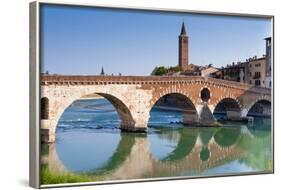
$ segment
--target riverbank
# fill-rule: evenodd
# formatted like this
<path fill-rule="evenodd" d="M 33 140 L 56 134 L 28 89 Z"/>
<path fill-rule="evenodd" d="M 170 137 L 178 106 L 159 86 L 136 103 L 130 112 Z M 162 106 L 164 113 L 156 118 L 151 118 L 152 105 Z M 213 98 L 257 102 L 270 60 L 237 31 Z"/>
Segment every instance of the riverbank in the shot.
<path fill-rule="evenodd" d="M 49 170 L 48 165 L 42 165 L 41 170 L 41 175 L 42 183 L 43 185 L 52 184 L 70 183 L 85 182 L 92 182 L 105 180 L 100 176 L 92 176 L 84 173 L 80 174 L 68 172 L 60 174 L 58 174 L 54 173 Z"/>

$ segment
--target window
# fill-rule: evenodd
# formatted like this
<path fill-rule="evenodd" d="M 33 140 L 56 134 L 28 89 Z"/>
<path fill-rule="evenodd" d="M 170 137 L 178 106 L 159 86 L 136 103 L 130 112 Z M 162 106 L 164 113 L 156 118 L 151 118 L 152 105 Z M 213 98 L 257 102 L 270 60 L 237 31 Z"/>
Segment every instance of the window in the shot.
<path fill-rule="evenodd" d="M 45 97 L 41 98 L 41 119 L 49 119 L 49 99 Z"/>
<path fill-rule="evenodd" d="M 255 86 L 260 86 L 260 80 L 255 80 Z"/>
<path fill-rule="evenodd" d="M 255 67 L 260 67 L 261 65 L 262 64 L 259 63 L 255 64 Z"/>
<path fill-rule="evenodd" d="M 251 71 L 249 74 L 250 78 L 252 75 Z"/>
<path fill-rule="evenodd" d="M 260 78 L 261 77 L 261 73 L 259 72 L 255 72 L 254 77 L 256 79 Z"/>
<path fill-rule="evenodd" d="M 252 81 L 250 79 L 249 84 L 252 84 Z"/>

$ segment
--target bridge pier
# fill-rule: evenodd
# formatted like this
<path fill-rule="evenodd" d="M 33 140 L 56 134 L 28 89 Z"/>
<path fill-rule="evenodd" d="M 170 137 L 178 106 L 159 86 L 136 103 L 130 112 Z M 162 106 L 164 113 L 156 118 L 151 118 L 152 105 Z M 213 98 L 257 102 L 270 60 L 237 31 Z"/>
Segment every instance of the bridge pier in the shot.
<path fill-rule="evenodd" d="M 147 112 L 139 112 L 131 111 L 132 119 L 130 121 L 122 120 L 121 123 L 120 128 L 122 131 L 131 132 L 147 132 L 147 128 L 149 117 L 149 113 Z"/>
<path fill-rule="evenodd" d="M 216 119 L 215 119 L 211 110 L 207 104 L 207 103 L 202 104 L 204 105 L 197 105 L 195 106 L 199 116 L 198 115 L 198 120 L 197 124 L 200 125 L 207 126 L 211 126 L 215 124 L 216 123 Z"/>
<path fill-rule="evenodd" d="M 202 104 L 197 104 L 199 105 L 195 105 L 196 111 L 197 112 L 189 113 L 184 113 L 183 118 L 183 123 L 186 124 L 204 125 L 209 126 L 213 125 L 216 123 L 216 119 L 214 117 L 212 111 L 213 109 L 210 105 L 210 107 L 206 104 L 200 105 Z"/>
<path fill-rule="evenodd" d="M 191 124 L 198 123 L 198 115 L 196 113 L 190 114 L 186 113 L 188 114 L 183 114 L 183 123 L 186 124 Z"/>
<path fill-rule="evenodd" d="M 147 132 L 147 126 L 143 125 L 145 124 L 131 125 L 122 125 L 121 123 L 120 127 L 121 131 L 128 132 L 139 132 L 143 133 Z"/>
<path fill-rule="evenodd" d="M 228 110 L 230 111 L 226 111 L 226 118 L 229 120 L 241 120 L 242 119 L 241 115 L 241 111 L 239 110 Z"/>
<path fill-rule="evenodd" d="M 41 120 L 41 125 L 40 134 L 41 142 L 46 143 L 51 143 L 55 142 L 55 131 L 56 131 L 55 127 L 52 127 L 55 125 L 52 125 L 52 121 L 50 120 Z"/>
<path fill-rule="evenodd" d="M 246 108 L 242 108 L 241 113 L 241 117 L 246 117 L 248 113 L 248 110 Z"/>
<path fill-rule="evenodd" d="M 55 130 L 51 129 L 52 128 L 48 129 L 41 128 L 40 131 L 41 138 L 41 142 L 46 143 L 51 143 L 55 142 Z"/>

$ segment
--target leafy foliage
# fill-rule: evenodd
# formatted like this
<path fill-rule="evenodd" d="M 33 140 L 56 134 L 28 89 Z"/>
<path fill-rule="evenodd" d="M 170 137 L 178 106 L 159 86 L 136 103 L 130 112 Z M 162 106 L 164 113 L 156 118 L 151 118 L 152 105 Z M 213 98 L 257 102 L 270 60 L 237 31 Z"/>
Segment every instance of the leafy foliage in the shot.
<path fill-rule="evenodd" d="M 164 75 L 168 73 L 173 73 L 182 71 L 182 70 L 179 66 L 169 67 L 168 68 L 163 66 L 159 66 L 159 67 L 156 66 L 152 72 L 151 75 L 154 75 L 159 76 Z"/>
<path fill-rule="evenodd" d="M 178 72 L 182 71 L 181 67 L 177 66 L 173 66 L 175 67 L 169 67 L 168 70 L 170 72 Z"/>
<path fill-rule="evenodd" d="M 152 75 L 160 76 L 165 74 L 169 71 L 163 66 L 157 67 L 157 65 L 152 72 L 151 75 Z"/>

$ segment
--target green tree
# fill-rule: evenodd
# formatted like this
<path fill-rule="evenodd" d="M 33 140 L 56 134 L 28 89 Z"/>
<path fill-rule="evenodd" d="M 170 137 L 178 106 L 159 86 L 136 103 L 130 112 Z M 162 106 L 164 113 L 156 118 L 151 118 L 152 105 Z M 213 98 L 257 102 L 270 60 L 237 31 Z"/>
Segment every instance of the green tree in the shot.
<path fill-rule="evenodd" d="M 161 67 L 155 67 L 151 74 L 152 75 L 160 76 L 166 74 L 168 71 L 168 69 L 163 66 L 159 66 Z"/>
<path fill-rule="evenodd" d="M 177 66 L 173 66 L 175 67 L 170 67 L 169 66 L 168 71 L 173 72 L 178 72 L 182 71 L 181 67 Z"/>

